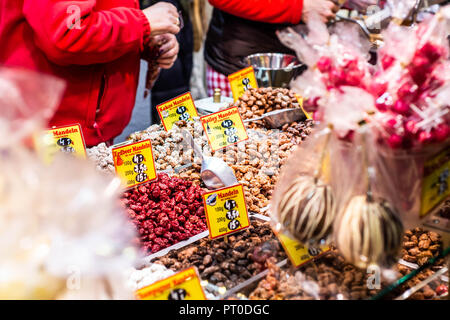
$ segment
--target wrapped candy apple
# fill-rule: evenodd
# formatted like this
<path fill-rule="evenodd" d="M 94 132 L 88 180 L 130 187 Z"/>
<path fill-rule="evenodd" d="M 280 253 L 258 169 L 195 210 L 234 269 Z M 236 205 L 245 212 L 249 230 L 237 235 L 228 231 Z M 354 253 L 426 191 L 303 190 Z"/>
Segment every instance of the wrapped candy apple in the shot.
<path fill-rule="evenodd" d="M 283 170 L 282 175 L 276 188 L 270 210 L 275 224 L 276 231 L 286 232 L 300 242 L 311 244 L 318 244 L 323 240 L 327 239 L 331 232 L 336 210 L 336 204 L 332 188 L 328 185 L 329 175 L 329 169 L 327 165 L 328 147 L 331 135 L 331 129 L 315 130 L 308 140 L 296 150 Z"/>
<path fill-rule="evenodd" d="M 370 42 L 361 37 L 356 25 L 344 23 L 335 26 L 332 31 L 328 31 L 325 25 L 318 19 L 310 19 L 308 23 L 308 34 L 305 39 L 290 28 L 277 34 L 283 44 L 295 50 L 300 60 L 309 66 L 307 71 L 291 83 L 291 88 L 305 98 L 305 110 L 315 112 L 315 120 L 322 120 L 321 108 L 328 104 L 328 94 L 334 91 L 340 91 L 343 87 L 350 86 L 366 89 L 370 83 L 372 68 L 368 63 Z"/>
<path fill-rule="evenodd" d="M 357 176 L 358 181 L 365 181 L 363 188 L 356 184 L 348 192 L 353 194 L 346 203 L 339 208 L 339 212 L 334 225 L 334 237 L 336 245 L 346 260 L 361 268 L 365 268 L 372 264 L 388 266 L 397 261 L 397 256 L 401 247 L 403 232 L 403 226 L 398 213 L 392 204 L 380 196 L 374 186 L 378 184 L 376 170 L 369 161 L 366 139 L 366 128 L 362 128 L 355 135 L 355 140 L 363 140 L 359 146 L 355 145 L 351 151 L 359 156 L 356 163 L 347 164 L 354 168 L 361 168 L 361 176 Z"/>

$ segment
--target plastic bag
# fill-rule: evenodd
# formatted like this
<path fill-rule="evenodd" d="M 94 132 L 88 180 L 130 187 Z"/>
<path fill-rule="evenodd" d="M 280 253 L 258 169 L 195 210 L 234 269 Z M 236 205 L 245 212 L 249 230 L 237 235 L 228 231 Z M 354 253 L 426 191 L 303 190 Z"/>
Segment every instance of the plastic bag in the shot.
<path fill-rule="evenodd" d="M 108 286 L 120 286 L 119 277 L 111 276 L 132 265 L 137 257 L 137 250 L 133 244 L 134 232 L 119 204 L 120 182 L 117 178 L 108 178 L 99 174 L 91 164 L 62 154 L 58 155 L 51 166 L 43 165 L 34 153 L 24 145 L 17 142 L 38 129 L 42 130 L 57 104 L 62 93 L 63 85 L 52 78 L 31 73 L 10 69 L 0 72 L 0 90 L 7 90 L 0 97 L 5 112 L 0 114 L 1 132 L 1 141 L 9 141 L 1 145 L 0 160 L 0 259 L 0 297 L 7 299 L 52 299 L 67 291 L 85 292 L 93 282 L 102 287 L 106 287 L 105 277 L 111 277 Z M 120 297 L 131 296 L 131 291 L 121 291 Z"/>
<path fill-rule="evenodd" d="M 368 142 L 370 132 L 368 126 L 366 125 L 361 127 L 352 135 L 352 142 L 348 143 L 348 148 L 339 150 L 333 153 L 333 185 L 337 185 L 344 180 L 349 180 L 348 187 L 340 195 L 338 213 L 333 226 L 334 234 L 334 242 L 346 260 L 361 268 L 366 268 L 372 264 L 390 266 L 397 261 L 401 246 L 404 227 L 397 208 L 397 202 L 391 202 L 378 186 L 390 181 L 382 181 L 378 172 L 378 168 L 373 164 L 371 154 L 374 150 Z"/>

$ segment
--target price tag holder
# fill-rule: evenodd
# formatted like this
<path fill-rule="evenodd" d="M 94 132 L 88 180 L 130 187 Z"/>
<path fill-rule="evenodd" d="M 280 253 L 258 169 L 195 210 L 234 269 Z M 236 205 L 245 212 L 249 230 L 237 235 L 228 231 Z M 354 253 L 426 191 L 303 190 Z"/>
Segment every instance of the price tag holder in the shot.
<path fill-rule="evenodd" d="M 163 280 L 157 282 L 151 285 L 136 291 L 135 296 L 140 300 L 207 300 L 201 285 L 200 278 L 195 267 L 192 267 Z"/>
<path fill-rule="evenodd" d="M 422 193 L 420 217 L 424 217 L 436 207 L 450 196 L 450 148 L 448 148 L 425 162 L 424 169 L 424 175 L 422 185 Z"/>
<path fill-rule="evenodd" d="M 112 150 L 113 159 L 116 172 L 127 188 L 129 188 L 155 180 L 157 178 L 151 143 L 150 139 L 139 142 L 114 148 Z"/>
<path fill-rule="evenodd" d="M 86 150 L 85 143 L 80 124 L 75 124 L 66 126 L 56 127 L 45 131 L 42 135 L 35 137 L 35 144 L 45 163 L 50 164 L 58 153 L 69 154 L 82 159 L 86 159 Z"/>
<path fill-rule="evenodd" d="M 250 224 L 242 185 L 239 184 L 235 186 L 216 190 L 203 195 L 203 199 L 209 232 L 210 234 L 210 239 L 216 239 L 241 230 L 248 228 Z"/>
<path fill-rule="evenodd" d="M 166 102 L 157 106 L 157 110 L 161 119 L 163 125 L 166 131 L 171 130 L 174 124 L 179 121 L 183 120 L 188 121 L 193 121 L 193 118 L 198 117 L 198 114 L 193 100 L 190 91 L 184 94 Z"/>
<path fill-rule="evenodd" d="M 228 76 L 228 78 L 233 96 L 234 100 L 237 101 L 245 92 L 251 88 L 258 88 L 258 84 L 255 75 L 254 70 L 252 66 L 251 66 L 232 74 Z"/>
<path fill-rule="evenodd" d="M 295 96 L 303 112 L 307 118 L 308 119 L 310 120 L 313 119 L 311 114 L 305 111 L 304 106 L 304 98 L 297 94 L 295 94 Z"/>
<path fill-rule="evenodd" d="M 294 267 L 299 267 L 307 263 L 312 260 L 317 258 L 329 251 L 330 251 L 330 247 L 325 245 L 318 247 L 310 247 L 306 246 L 301 243 L 282 233 L 277 233 L 275 232 L 290 260 Z"/>
<path fill-rule="evenodd" d="M 208 140 L 210 146 L 213 152 L 220 150 L 229 146 L 249 139 L 241 116 L 237 107 L 233 107 L 225 110 L 201 117 L 200 119 Z"/>

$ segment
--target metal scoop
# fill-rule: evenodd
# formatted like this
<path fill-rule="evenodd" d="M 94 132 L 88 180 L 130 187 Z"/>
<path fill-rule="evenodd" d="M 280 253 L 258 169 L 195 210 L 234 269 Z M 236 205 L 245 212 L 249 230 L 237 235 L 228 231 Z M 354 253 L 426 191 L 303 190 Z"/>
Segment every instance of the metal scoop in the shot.
<path fill-rule="evenodd" d="M 204 156 L 201 149 L 195 142 L 191 133 L 185 129 L 182 129 L 182 133 L 185 141 L 192 147 L 196 156 L 202 160 L 201 177 L 203 181 L 208 189 L 213 190 L 230 186 L 234 185 L 238 183 L 233 171 L 223 160 L 215 157 L 208 157 Z"/>
<path fill-rule="evenodd" d="M 285 109 L 272 111 L 264 114 L 263 116 L 251 119 L 244 120 L 244 123 L 252 122 L 256 121 L 263 120 L 272 128 L 277 128 L 281 127 L 286 124 L 306 119 L 304 112 L 299 108 L 288 108 L 290 109 Z"/>

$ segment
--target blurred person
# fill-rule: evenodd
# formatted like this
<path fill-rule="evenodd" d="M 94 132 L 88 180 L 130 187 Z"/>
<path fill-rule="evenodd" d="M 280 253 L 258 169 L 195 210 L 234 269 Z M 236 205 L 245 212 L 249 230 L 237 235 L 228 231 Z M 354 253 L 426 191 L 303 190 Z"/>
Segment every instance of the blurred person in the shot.
<path fill-rule="evenodd" d="M 121 133 L 130 120 L 135 101 L 140 69 L 140 60 L 144 53 L 155 49 L 150 46 L 157 44 L 161 45 L 153 57 L 160 68 L 170 68 L 177 58 L 178 44 L 175 36 L 180 30 L 180 22 L 177 10 L 172 4 L 160 3 L 141 11 L 137 0 L 14 0 L 0 0 L 0 65 L 29 69 L 58 77 L 66 81 L 66 90 L 61 103 L 48 126 L 59 126 L 77 123 L 81 125 L 87 146 L 93 146 L 103 142 L 112 143 L 113 138 Z"/>
<path fill-rule="evenodd" d="M 158 124 L 161 122 L 156 106 L 186 92 L 190 91 L 190 79 L 192 74 L 193 64 L 193 54 L 194 48 L 193 29 L 189 14 L 189 1 L 175 0 L 163 0 L 166 2 L 173 4 L 182 15 L 184 25 L 180 32 L 176 35 L 180 48 L 177 59 L 172 68 L 161 71 L 151 91 L 151 116 L 152 124 Z M 141 8 L 145 8 L 149 6 L 163 1 L 148 0 L 141 0 Z"/>
<path fill-rule="evenodd" d="M 295 54 L 290 50 L 283 46 L 278 39 L 275 32 L 288 26 L 298 24 L 302 21 L 307 22 L 312 15 L 318 14 L 324 22 L 333 18 L 340 7 L 332 1 L 326 0 L 282 0 L 278 1 L 262 0 L 208 0 L 214 8 L 205 44 L 205 59 L 207 63 L 207 85 L 208 95 L 212 96 L 215 88 L 220 88 L 224 96 L 231 96 L 231 89 L 228 82 L 227 76 L 246 67 L 243 63 L 243 59 L 249 55 L 259 53 L 284 53 Z"/>

